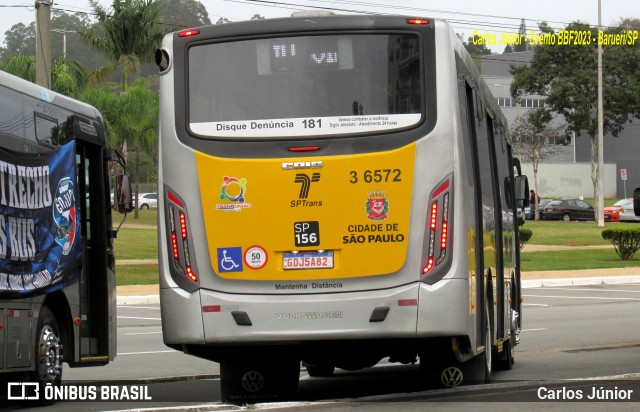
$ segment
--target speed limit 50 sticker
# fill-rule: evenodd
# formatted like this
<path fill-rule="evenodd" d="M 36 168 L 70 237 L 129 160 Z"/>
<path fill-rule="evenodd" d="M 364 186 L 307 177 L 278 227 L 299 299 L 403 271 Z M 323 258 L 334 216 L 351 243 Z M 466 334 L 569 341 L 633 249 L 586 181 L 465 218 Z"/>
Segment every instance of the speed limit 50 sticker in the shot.
<path fill-rule="evenodd" d="M 267 264 L 268 256 L 266 250 L 260 246 L 254 245 L 246 249 L 244 255 L 244 261 L 247 267 L 256 270 L 263 268 Z"/>

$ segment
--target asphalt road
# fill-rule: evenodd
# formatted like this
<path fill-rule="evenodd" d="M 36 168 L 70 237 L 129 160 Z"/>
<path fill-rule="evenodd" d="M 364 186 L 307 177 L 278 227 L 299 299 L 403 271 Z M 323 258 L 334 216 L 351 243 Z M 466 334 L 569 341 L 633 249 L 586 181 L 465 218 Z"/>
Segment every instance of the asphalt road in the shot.
<path fill-rule="evenodd" d="M 516 402 L 527 393 L 534 401 L 541 385 L 553 385 L 554 381 L 570 387 L 585 384 L 584 379 L 602 377 L 612 385 L 619 385 L 612 377 L 637 380 L 634 402 L 640 402 L 640 284 L 524 289 L 523 294 L 525 299 L 521 343 L 516 349 L 516 365 L 512 371 L 494 372 L 491 384 L 476 388 L 470 387 L 444 391 L 426 391 L 419 381 L 417 366 L 403 366 L 384 364 L 358 372 L 339 371 L 333 378 L 311 378 L 302 372 L 298 393 L 299 404 L 286 406 L 298 410 L 341 410 L 364 404 L 372 410 L 390 408 L 389 402 L 409 402 L 401 410 L 418 410 L 422 401 L 429 400 L 429 408 L 441 405 L 440 398 L 455 395 L 457 399 L 480 402 L 495 410 L 492 400 L 510 400 Z M 194 401 L 212 403 L 219 409 L 234 409 L 219 404 L 218 365 L 179 353 L 163 346 L 158 305 L 118 307 L 118 358 L 105 368 L 65 369 L 64 378 L 67 382 L 143 384 L 147 387 L 153 402 L 137 402 L 101 403 L 97 402 L 63 403 L 36 409 L 40 411 L 118 410 L 131 408 L 185 406 Z M 584 391 L 589 393 L 595 385 L 587 381 Z M 458 407 L 446 401 L 441 404 L 454 409 Z M 615 404 L 623 409 L 632 403 Z M 341 400 L 336 403 L 327 400 Z"/>

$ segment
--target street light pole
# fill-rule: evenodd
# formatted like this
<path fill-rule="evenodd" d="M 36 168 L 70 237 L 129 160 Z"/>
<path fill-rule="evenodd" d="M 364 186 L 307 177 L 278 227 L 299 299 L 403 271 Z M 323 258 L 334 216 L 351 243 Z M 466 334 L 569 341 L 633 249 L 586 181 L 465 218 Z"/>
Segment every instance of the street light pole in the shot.
<path fill-rule="evenodd" d="M 598 157 L 596 194 L 597 198 L 596 200 L 598 213 L 597 219 L 598 227 L 604 227 L 604 202 L 603 185 L 604 173 L 603 150 L 603 84 L 602 61 L 602 45 L 598 41 L 598 101 L 597 103 L 598 107 L 597 111 L 598 115 L 598 139 L 597 143 L 598 149 Z M 602 31 L 601 14 L 601 0 L 598 0 L 598 30 Z"/>
<path fill-rule="evenodd" d="M 51 31 L 64 34 L 63 35 L 63 56 L 66 57 L 66 34 L 69 33 L 76 33 L 76 31 L 75 30 L 55 29 L 51 29 Z"/>

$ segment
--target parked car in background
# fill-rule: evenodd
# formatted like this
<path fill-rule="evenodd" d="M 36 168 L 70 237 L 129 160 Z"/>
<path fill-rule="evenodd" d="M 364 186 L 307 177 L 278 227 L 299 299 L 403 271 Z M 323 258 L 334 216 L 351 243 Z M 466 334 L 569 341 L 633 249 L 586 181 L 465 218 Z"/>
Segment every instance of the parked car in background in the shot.
<path fill-rule="evenodd" d="M 581 199 L 566 199 L 564 200 L 552 200 L 545 205 L 543 211 L 544 220 L 561 220 L 565 221 L 578 220 L 582 220 L 595 221 L 595 214 L 593 206 Z"/>
<path fill-rule="evenodd" d="M 627 198 L 619 200 L 612 206 L 621 208 L 619 216 L 621 222 L 640 222 L 640 216 L 636 216 L 634 212 L 633 198 Z"/>
<path fill-rule="evenodd" d="M 540 220 L 543 220 L 543 210 L 546 205 L 551 201 L 555 199 L 548 198 L 544 198 L 544 199 L 539 200 L 538 207 L 538 211 Z M 530 207 L 525 208 L 525 216 L 528 218 L 530 212 L 530 208 L 534 206 L 532 205 L 528 206 Z"/>
<path fill-rule="evenodd" d="M 157 209 L 158 197 L 157 193 L 138 193 L 138 199 L 139 209 Z"/>
<path fill-rule="evenodd" d="M 607 222 L 620 222 L 620 213 L 622 212 L 623 208 L 614 204 L 613 206 L 609 206 L 604 208 L 604 221 Z"/>

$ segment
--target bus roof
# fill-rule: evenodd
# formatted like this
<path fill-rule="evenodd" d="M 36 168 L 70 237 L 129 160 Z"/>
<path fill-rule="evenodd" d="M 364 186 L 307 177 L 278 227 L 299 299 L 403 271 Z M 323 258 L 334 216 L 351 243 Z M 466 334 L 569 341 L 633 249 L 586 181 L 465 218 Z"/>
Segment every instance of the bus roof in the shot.
<path fill-rule="evenodd" d="M 0 70 L 0 85 L 13 90 L 21 94 L 65 108 L 76 113 L 92 119 L 102 118 L 98 110 L 94 107 L 90 105 L 53 91 L 21 78 Z"/>

